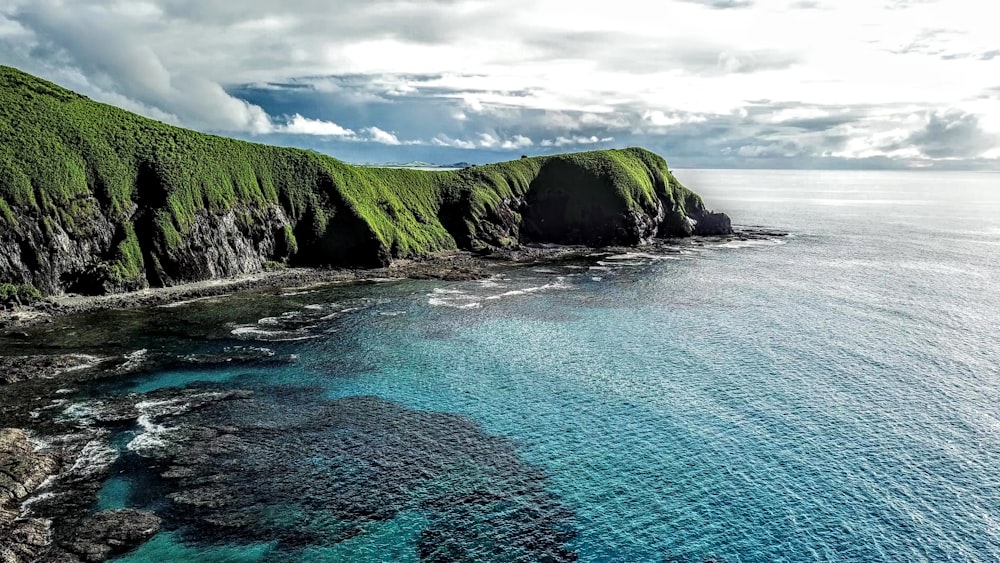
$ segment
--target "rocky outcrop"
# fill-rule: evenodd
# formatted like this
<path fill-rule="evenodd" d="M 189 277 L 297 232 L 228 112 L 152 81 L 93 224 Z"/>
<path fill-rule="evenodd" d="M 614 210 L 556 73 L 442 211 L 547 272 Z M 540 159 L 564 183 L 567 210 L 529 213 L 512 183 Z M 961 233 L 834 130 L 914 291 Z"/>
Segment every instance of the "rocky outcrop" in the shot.
<path fill-rule="evenodd" d="M 20 429 L 0 429 L 0 509 L 16 505 L 44 482 L 50 476 L 57 472 L 58 462 L 50 456 L 38 453 L 25 432 Z"/>
<path fill-rule="evenodd" d="M 62 543 L 61 547 L 86 562 L 100 562 L 132 550 L 159 532 L 162 521 L 156 514 L 129 509 L 104 511 L 82 519 L 66 533 L 72 539 Z"/>
<path fill-rule="evenodd" d="M 59 470 L 59 463 L 54 457 L 37 452 L 27 433 L 20 429 L 6 428 L 0 430 L 0 562 L 11 563 L 34 561 L 51 541 L 51 524 L 48 520 L 23 516 L 20 508 L 20 503 Z"/>

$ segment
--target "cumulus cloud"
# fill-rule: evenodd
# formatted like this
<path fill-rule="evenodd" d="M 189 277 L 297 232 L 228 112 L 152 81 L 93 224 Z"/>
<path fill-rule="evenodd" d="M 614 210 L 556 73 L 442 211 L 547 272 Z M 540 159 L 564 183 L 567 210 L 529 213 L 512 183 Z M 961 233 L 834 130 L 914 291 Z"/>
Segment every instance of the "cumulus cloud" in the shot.
<path fill-rule="evenodd" d="M 369 136 L 371 140 L 377 143 L 388 145 L 400 145 L 402 144 L 396 135 L 373 126 L 363 129 Z"/>
<path fill-rule="evenodd" d="M 355 136 L 355 132 L 345 128 L 333 122 L 304 117 L 300 114 L 294 114 L 285 125 L 278 128 L 279 132 L 294 134 L 339 137 L 351 137 Z"/>

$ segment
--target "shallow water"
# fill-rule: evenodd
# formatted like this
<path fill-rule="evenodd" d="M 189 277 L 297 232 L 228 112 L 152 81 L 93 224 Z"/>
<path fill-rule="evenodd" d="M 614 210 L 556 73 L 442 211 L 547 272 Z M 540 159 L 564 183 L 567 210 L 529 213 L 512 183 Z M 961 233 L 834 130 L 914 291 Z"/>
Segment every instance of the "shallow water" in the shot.
<path fill-rule="evenodd" d="M 679 171 L 682 180 L 740 223 L 786 229 L 786 239 L 689 247 L 669 257 L 634 253 L 511 271 L 494 279 L 470 282 L 408 281 L 202 301 L 171 308 L 93 315 L 71 335 L 56 330 L 51 341 L 114 342 L 122 352 L 144 349 L 149 371 L 82 390 L 75 400 L 181 386 L 254 390 L 254 405 L 202 411 L 185 423 L 241 427 L 234 446 L 259 460 L 212 460 L 255 501 L 237 508 L 261 522 L 254 531 L 202 527 L 211 515 L 173 516 L 165 488 L 131 442 L 150 428 L 124 428 L 115 440 L 124 454 L 100 497 L 99 508 L 150 507 L 168 516 L 168 529 L 124 560 L 260 561 L 265 560 L 365 561 L 489 559 L 612 561 L 942 561 L 1000 560 L 1000 345 L 1000 174 L 921 173 Z"/>

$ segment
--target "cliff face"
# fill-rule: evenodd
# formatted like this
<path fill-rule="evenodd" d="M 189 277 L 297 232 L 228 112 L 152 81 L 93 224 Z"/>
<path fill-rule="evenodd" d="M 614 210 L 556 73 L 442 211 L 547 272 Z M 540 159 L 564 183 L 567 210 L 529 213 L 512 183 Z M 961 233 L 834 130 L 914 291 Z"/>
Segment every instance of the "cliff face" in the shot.
<path fill-rule="evenodd" d="M 458 248 L 478 250 L 534 242 L 635 245 L 652 237 L 731 233 L 728 216 L 707 212 L 701 198 L 676 181 L 662 158 L 640 148 L 532 158 L 454 171 L 422 171 L 355 167 L 313 152 L 247 143 L 168 126 L 86 98 L 16 70 L 0 66 L 0 284 L 31 284 L 47 294 L 66 292 L 108 293 L 260 271 L 268 263 L 369 267 L 385 265 L 395 259 Z"/>

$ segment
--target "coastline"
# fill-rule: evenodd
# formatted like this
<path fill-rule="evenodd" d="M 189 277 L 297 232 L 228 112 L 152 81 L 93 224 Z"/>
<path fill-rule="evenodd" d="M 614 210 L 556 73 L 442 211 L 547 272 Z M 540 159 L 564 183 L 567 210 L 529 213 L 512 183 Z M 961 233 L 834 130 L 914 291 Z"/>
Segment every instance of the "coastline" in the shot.
<path fill-rule="evenodd" d="M 65 316 L 107 310 L 116 310 L 158 306 L 237 293 L 342 283 L 361 283 L 389 279 L 438 279 L 446 281 L 458 281 L 487 278 L 499 269 L 558 261 L 580 259 L 597 254 L 633 251 L 637 249 L 654 252 L 673 253 L 676 248 L 703 246 L 710 243 L 756 240 L 787 236 L 785 232 L 759 227 L 741 227 L 729 235 L 699 236 L 680 239 L 656 239 L 643 246 L 616 246 L 599 248 L 567 245 L 523 245 L 516 249 L 499 251 L 486 255 L 463 251 L 442 252 L 420 259 L 400 259 L 385 267 L 368 269 L 289 268 L 141 290 L 130 292 L 91 296 L 71 294 L 45 298 L 34 304 L 9 310 L 0 310 L 0 336 L 28 337 L 22 330 Z"/>

